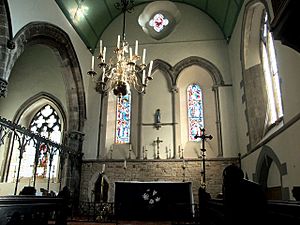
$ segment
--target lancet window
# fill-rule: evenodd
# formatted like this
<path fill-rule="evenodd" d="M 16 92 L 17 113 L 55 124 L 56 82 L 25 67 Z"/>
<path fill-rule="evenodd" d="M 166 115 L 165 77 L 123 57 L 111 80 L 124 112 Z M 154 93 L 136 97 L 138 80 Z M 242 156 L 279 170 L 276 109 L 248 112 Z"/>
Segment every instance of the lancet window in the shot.
<path fill-rule="evenodd" d="M 188 131 L 189 141 L 200 141 L 196 138 L 195 137 L 196 135 L 200 135 L 200 129 L 204 127 L 203 108 L 203 104 L 202 93 L 201 89 L 199 85 L 194 83 L 194 84 L 189 85 L 187 89 L 187 97 L 188 127 Z"/>
<path fill-rule="evenodd" d="M 279 78 L 274 45 L 273 41 L 272 32 L 271 34 L 270 29 L 267 12 L 265 14 L 263 19 L 262 28 L 261 42 L 262 50 L 262 55 L 263 67 L 265 78 L 267 97 L 267 115 L 266 124 L 269 125 L 274 124 L 277 120 L 283 116 L 283 113 L 281 97 L 280 82 Z"/>
<path fill-rule="evenodd" d="M 115 143 L 118 144 L 130 143 L 130 131 L 131 125 L 130 127 L 131 121 L 131 95 L 130 91 L 127 95 L 120 97 L 119 96 L 117 100 L 116 121 L 116 128 L 115 139 Z"/>

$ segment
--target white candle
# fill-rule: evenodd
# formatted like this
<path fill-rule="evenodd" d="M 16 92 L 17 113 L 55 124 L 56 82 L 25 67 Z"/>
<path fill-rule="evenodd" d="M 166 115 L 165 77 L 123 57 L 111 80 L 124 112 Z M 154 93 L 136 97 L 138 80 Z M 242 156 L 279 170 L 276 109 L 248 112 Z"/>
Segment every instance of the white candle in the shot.
<path fill-rule="evenodd" d="M 129 149 L 132 150 L 132 144 L 129 144 Z"/>
<path fill-rule="evenodd" d="M 142 63 L 143 64 L 145 64 L 146 53 L 146 49 L 143 49 Z"/>
<path fill-rule="evenodd" d="M 132 48 L 130 46 L 129 50 L 130 58 L 130 62 L 132 59 Z"/>
<path fill-rule="evenodd" d="M 136 40 L 135 45 L 135 55 L 138 55 L 138 40 Z"/>
<path fill-rule="evenodd" d="M 105 169 L 105 164 L 103 164 L 102 167 L 102 173 L 104 173 Z"/>
<path fill-rule="evenodd" d="M 151 75 L 152 67 L 153 65 L 153 61 L 151 59 L 149 67 L 148 76 L 149 78 Z"/>
<path fill-rule="evenodd" d="M 105 62 L 106 52 L 106 47 L 104 47 L 103 50 L 103 62 Z"/>
<path fill-rule="evenodd" d="M 147 71 L 143 70 L 142 79 L 142 84 L 146 84 L 146 72 Z"/>
<path fill-rule="evenodd" d="M 101 55 L 102 53 L 102 40 L 100 40 L 100 48 L 99 46 L 100 51 L 99 51 Z"/>
<path fill-rule="evenodd" d="M 125 158 L 124 163 L 124 169 L 128 168 L 127 167 L 127 163 Z"/>
<path fill-rule="evenodd" d="M 94 56 L 92 56 L 92 59 L 91 70 L 94 71 Z"/>
<path fill-rule="evenodd" d="M 118 35 L 117 46 L 118 50 L 120 47 L 120 35 Z"/>
<path fill-rule="evenodd" d="M 101 81 L 104 82 L 105 78 L 105 72 L 106 70 L 104 66 L 103 70 L 102 77 Z M 111 149 L 113 149 L 112 146 Z"/>

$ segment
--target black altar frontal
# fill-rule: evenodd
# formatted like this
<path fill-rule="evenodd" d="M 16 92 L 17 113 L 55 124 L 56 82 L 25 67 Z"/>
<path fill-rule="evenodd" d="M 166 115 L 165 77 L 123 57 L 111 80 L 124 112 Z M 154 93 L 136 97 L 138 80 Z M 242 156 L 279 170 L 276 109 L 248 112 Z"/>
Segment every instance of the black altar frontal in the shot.
<path fill-rule="evenodd" d="M 193 215 L 193 209 L 192 182 L 137 182 L 133 181 L 131 182 L 115 182 L 115 211 L 116 215 L 119 220 L 160 220 L 191 219 Z"/>

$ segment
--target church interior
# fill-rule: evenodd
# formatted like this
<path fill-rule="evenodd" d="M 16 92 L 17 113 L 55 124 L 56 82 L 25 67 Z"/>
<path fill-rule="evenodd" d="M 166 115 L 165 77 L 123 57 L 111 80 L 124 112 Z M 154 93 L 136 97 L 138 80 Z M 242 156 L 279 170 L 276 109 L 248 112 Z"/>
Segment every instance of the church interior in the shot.
<path fill-rule="evenodd" d="M 178 0 L 174 1 L 120 0 L 0 0 L 0 216 L 0 224 L 12 224 L 12 209 L 37 215 L 37 210 L 53 210 L 64 205 L 59 197 L 68 190 L 70 212 L 67 219 L 81 218 L 97 223 L 119 220 L 161 220 L 174 221 L 202 215 L 198 207 L 202 204 L 199 190 L 204 190 L 211 198 L 210 206 L 220 211 L 223 195 L 223 170 L 234 163 L 242 170 L 244 179 L 259 184 L 263 189 L 270 208 L 275 209 L 274 215 L 289 211 L 287 217 L 299 221 L 300 195 L 300 102 L 298 85 L 300 81 L 300 38 L 294 21 L 299 21 L 299 0 Z M 190 224 L 225 224 L 221 222 L 205 223 L 193 220 Z M 151 224 L 171 224 L 165 222 Z"/>

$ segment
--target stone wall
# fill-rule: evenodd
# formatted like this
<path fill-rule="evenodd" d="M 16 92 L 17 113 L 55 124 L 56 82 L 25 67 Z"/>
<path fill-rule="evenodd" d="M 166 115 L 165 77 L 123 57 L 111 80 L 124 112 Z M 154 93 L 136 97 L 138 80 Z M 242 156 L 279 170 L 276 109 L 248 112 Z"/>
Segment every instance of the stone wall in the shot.
<path fill-rule="evenodd" d="M 83 161 L 82 170 L 80 192 L 80 201 L 93 201 L 94 197 L 94 193 L 93 192 L 95 183 L 103 169 L 103 164 L 105 164 L 105 168 L 104 177 L 109 184 L 109 194 L 108 198 L 110 203 L 114 201 L 114 185 L 116 181 L 183 181 L 192 182 L 192 186 L 193 196 L 195 203 L 198 203 L 198 190 L 201 184 L 201 179 L 202 161 L 197 159 L 185 160 L 186 169 L 183 169 L 183 160 L 175 159 L 171 159 L 167 160 L 126 160 L 126 169 L 124 169 L 124 161 L 120 160 L 108 160 L 110 161 L 93 160 Z M 232 158 L 228 159 L 220 158 L 208 159 L 205 164 L 206 172 L 206 176 L 207 190 L 214 199 L 221 191 L 222 189 L 222 172 L 225 167 L 230 164 L 238 161 Z M 185 176 L 182 174 L 185 170 Z"/>

